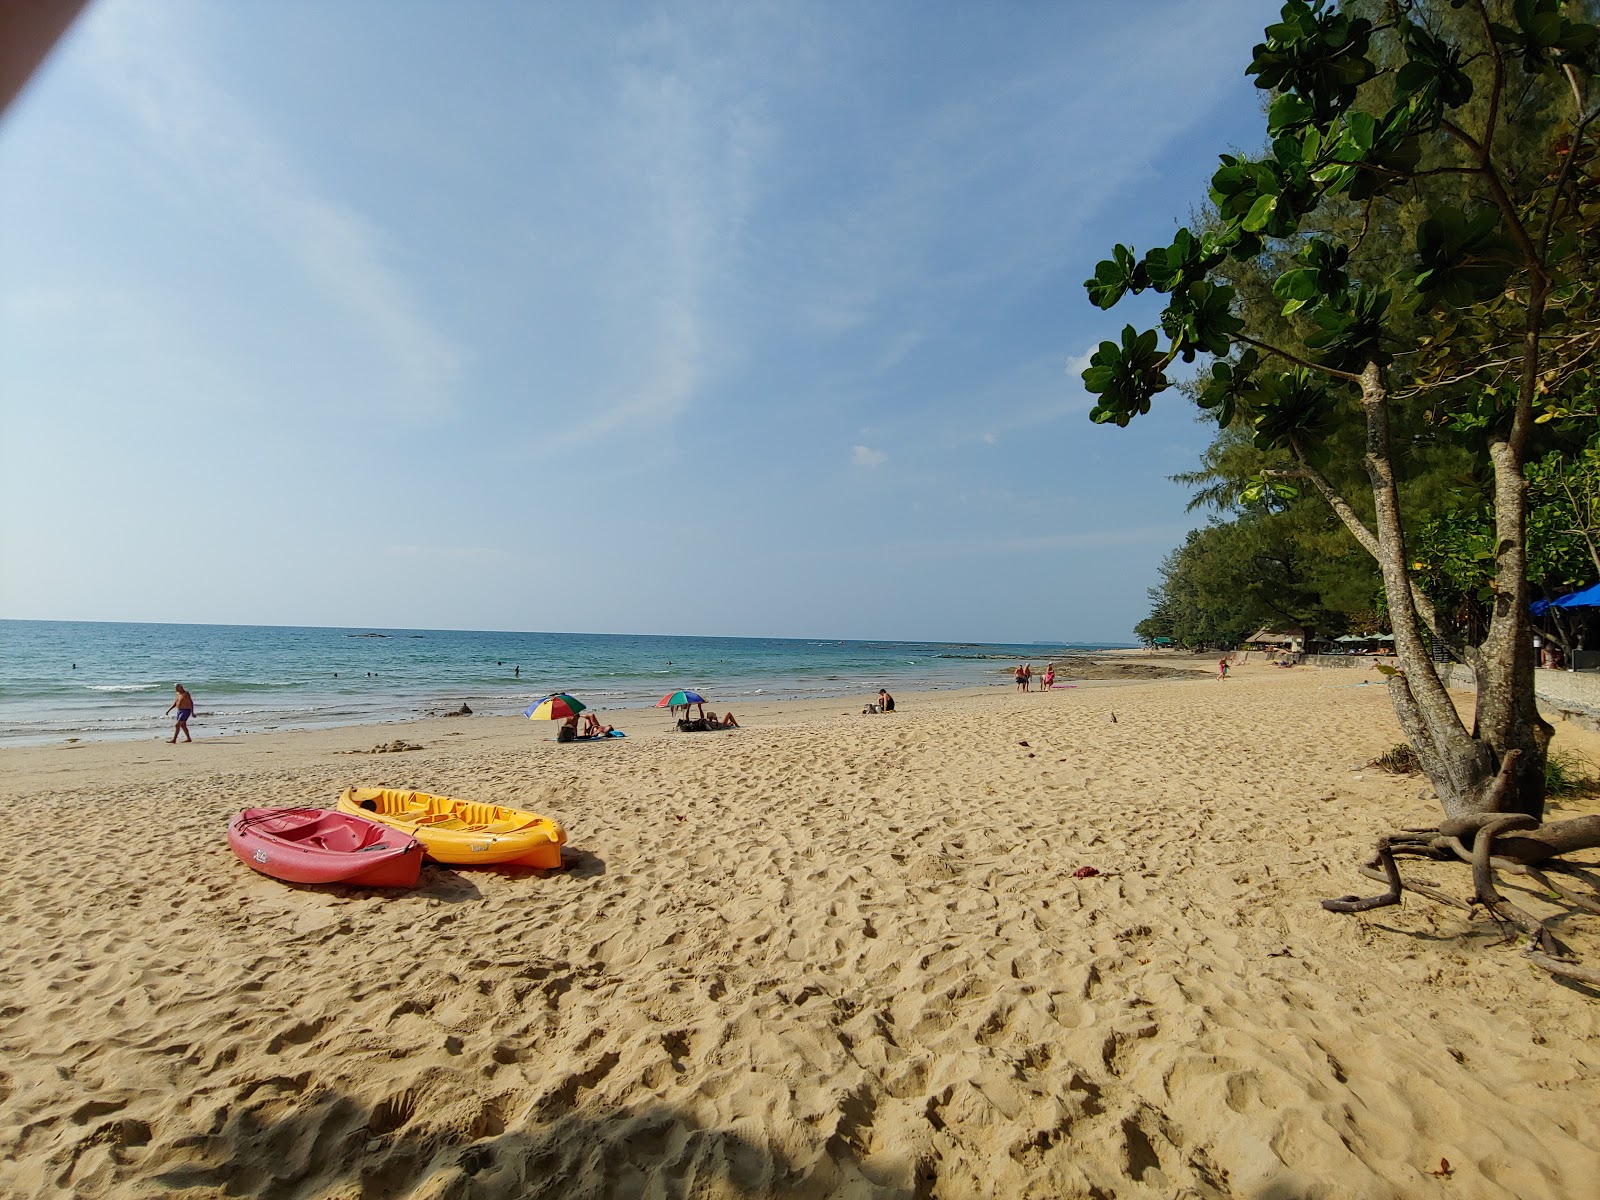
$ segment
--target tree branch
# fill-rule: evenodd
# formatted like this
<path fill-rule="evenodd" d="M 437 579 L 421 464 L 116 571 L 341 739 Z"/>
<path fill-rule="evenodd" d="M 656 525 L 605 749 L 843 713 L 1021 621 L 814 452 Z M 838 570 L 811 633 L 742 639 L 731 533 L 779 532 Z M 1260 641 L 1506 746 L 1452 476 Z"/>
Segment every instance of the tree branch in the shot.
<path fill-rule="evenodd" d="M 1366 525 L 1348 502 L 1317 469 L 1311 466 L 1297 440 L 1291 437 L 1291 448 L 1300 466 L 1300 477 L 1309 480 L 1359 544 L 1377 561 L 1382 562 L 1379 539 Z M 1462 642 L 1446 632 L 1429 597 L 1408 577 L 1407 582 L 1413 605 L 1432 635 L 1445 646 L 1452 656 L 1476 671 L 1479 665 L 1478 650 Z"/>
<path fill-rule="evenodd" d="M 1284 350 L 1241 334 L 1232 334 L 1233 339 L 1264 351 L 1303 368 L 1330 376 L 1359 384 L 1362 380 L 1360 375 L 1313 363 Z"/>
<path fill-rule="evenodd" d="M 1548 282 L 1541 255 L 1519 217 L 1515 204 L 1490 159 L 1488 147 L 1451 121 L 1442 119 L 1440 128 L 1461 142 L 1478 155 L 1482 164 L 1482 173 L 1512 235 L 1522 252 L 1528 268 L 1540 282 Z"/>
<path fill-rule="evenodd" d="M 1541 259 L 1547 252 L 1562 194 L 1588 125 L 1600 114 L 1600 106 L 1584 115 L 1582 98 L 1578 90 L 1575 74 L 1570 64 L 1564 64 L 1564 71 L 1573 90 L 1579 120 L 1553 189 L 1551 202 L 1546 214 L 1541 234 L 1539 247 Z"/>
<path fill-rule="evenodd" d="M 1581 509 L 1569 483 L 1564 467 L 1557 465 L 1557 478 L 1573 509 L 1578 526 L 1568 532 L 1577 534 L 1583 538 L 1590 552 L 1598 573 L 1600 573 L 1600 550 L 1595 541 L 1591 530 L 1585 522 L 1586 513 Z"/>
<path fill-rule="evenodd" d="M 1496 124 L 1505 77 L 1504 59 L 1494 35 L 1493 23 L 1484 0 L 1475 0 L 1492 63 L 1492 80 L 1482 147 L 1480 151 L 1480 166 L 1489 170 Z"/>

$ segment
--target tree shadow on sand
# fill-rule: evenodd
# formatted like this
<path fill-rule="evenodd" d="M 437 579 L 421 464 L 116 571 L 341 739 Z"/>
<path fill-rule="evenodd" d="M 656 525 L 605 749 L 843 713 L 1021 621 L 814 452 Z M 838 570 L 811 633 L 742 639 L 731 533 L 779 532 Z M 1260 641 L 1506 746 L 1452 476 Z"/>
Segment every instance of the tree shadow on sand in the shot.
<path fill-rule="evenodd" d="M 565 1102 L 559 1092 L 534 1105 L 535 1129 L 508 1131 L 494 1100 L 484 1100 L 474 1112 L 428 1113 L 409 1092 L 371 1106 L 346 1095 L 314 1088 L 292 1099 L 295 1106 L 273 1120 L 265 1115 L 276 1105 L 246 1107 L 218 1116 L 210 1132 L 152 1143 L 136 1162 L 122 1159 L 118 1187 L 145 1180 L 180 1193 L 193 1190 L 277 1200 L 397 1200 L 425 1196 L 430 1200 L 510 1200 L 523 1197 L 708 1196 L 828 1196 L 842 1189 L 883 1200 L 913 1200 L 927 1189 L 874 1185 L 847 1156 L 823 1157 L 809 1170 L 798 1169 L 778 1148 L 731 1129 L 708 1128 L 684 1111 L 655 1101 L 606 1113 L 558 1111 Z"/>

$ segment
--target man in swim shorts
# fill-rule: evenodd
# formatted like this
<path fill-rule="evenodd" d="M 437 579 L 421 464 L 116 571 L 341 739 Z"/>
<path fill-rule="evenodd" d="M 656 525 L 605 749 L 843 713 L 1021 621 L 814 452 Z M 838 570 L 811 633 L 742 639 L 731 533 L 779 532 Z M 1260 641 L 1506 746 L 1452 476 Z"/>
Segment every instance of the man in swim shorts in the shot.
<path fill-rule="evenodd" d="M 176 709 L 176 722 L 173 735 L 170 741 L 175 744 L 181 731 L 186 742 L 192 742 L 187 723 L 194 711 L 194 703 L 191 694 L 179 683 L 175 685 L 176 698 L 166 711 L 171 712 Z"/>

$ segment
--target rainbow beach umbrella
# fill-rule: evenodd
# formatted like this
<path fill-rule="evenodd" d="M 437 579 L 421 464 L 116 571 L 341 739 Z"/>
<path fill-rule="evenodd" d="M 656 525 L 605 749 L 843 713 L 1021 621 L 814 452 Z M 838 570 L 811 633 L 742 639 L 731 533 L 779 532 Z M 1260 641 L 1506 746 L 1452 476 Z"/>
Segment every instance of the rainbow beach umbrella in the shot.
<path fill-rule="evenodd" d="M 524 714 L 527 718 L 535 720 L 564 720 L 581 712 L 587 707 L 580 701 L 567 693 L 554 693 L 536 702 L 527 709 Z"/>
<path fill-rule="evenodd" d="M 673 708 L 705 703 L 704 698 L 694 691 L 678 690 L 664 697 L 658 701 L 656 707 L 666 707 Z"/>

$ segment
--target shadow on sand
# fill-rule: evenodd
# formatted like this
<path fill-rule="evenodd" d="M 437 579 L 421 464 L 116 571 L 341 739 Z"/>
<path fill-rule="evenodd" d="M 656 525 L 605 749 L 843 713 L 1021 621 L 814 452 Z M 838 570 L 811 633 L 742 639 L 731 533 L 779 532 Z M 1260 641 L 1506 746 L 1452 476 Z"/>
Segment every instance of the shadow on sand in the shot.
<path fill-rule="evenodd" d="M 523 878 L 543 879 L 565 877 L 585 879 L 603 876 L 606 872 L 606 863 L 604 859 L 590 852 L 564 845 L 561 850 L 562 867 L 548 869 L 527 867 L 514 864 L 494 864 L 472 868 L 472 873 L 493 873 L 514 879 Z"/>
<path fill-rule="evenodd" d="M 840 1193 L 890 1200 L 911 1200 L 929 1191 L 873 1184 L 847 1156 L 827 1155 L 802 1172 L 780 1150 L 735 1130 L 708 1128 L 678 1108 L 653 1102 L 608 1113 L 558 1112 L 566 1101 L 560 1090 L 532 1106 L 537 1128 L 506 1132 L 504 1115 L 487 1099 L 474 1117 L 452 1110 L 448 1119 L 433 1124 L 408 1093 L 371 1107 L 348 1096 L 312 1088 L 293 1098 L 294 1108 L 272 1121 L 255 1105 L 218 1115 L 210 1132 L 151 1144 L 141 1161 L 119 1172 L 119 1187 L 143 1180 L 180 1193 L 192 1191 L 285 1200 L 337 1197 L 341 1200 L 496 1200 L 529 1197 L 823 1197 Z"/>

